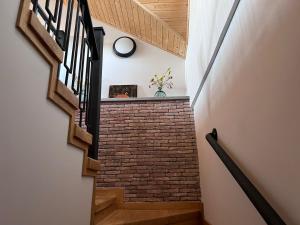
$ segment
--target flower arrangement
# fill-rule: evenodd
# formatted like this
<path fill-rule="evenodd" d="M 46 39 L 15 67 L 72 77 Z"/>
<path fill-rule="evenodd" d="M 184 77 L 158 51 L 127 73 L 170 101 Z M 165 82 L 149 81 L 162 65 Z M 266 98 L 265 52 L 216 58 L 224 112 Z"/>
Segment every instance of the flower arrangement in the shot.
<path fill-rule="evenodd" d="M 150 88 L 153 86 L 156 86 L 160 92 L 163 88 L 165 86 L 170 89 L 174 88 L 173 87 L 173 82 L 171 81 L 173 78 L 173 76 L 171 74 L 171 68 L 168 68 L 166 72 L 162 74 L 155 74 L 153 78 L 150 81 L 149 89 Z"/>

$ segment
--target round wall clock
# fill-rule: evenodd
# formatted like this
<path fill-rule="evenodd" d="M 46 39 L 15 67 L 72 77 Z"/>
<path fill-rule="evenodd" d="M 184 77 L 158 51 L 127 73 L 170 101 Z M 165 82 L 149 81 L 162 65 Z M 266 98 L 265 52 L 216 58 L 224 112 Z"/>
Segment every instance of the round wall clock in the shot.
<path fill-rule="evenodd" d="M 117 39 L 116 39 L 113 45 L 113 50 L 114 52 L 117 56 L 126 58 L 131 56 L 135 53 L 136 49 L 136 43 L 132 38 L 125 36 L 124 36 Z"/>

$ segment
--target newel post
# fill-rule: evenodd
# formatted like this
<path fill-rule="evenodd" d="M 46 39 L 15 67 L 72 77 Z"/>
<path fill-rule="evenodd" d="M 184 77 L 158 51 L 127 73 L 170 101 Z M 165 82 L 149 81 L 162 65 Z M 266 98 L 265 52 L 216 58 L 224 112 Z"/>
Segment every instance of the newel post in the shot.
<path fill-rule="evenodd" d="M 91 75 L 90 84 L 90 90 L 88 106 L 87 112 L 88 122 L 87 131 L 93 135 L 93 139 L 92 144 L 89 148 L 88 154 L 89 158 L 98 159 L 99 134 L 100 116 L 100 105 L 101 97 L 102 75 L 103 49 L 103 45 L 104 37 L 105 33 L 102 27 L 94 27 L 94 33 L 96 41 L 97 49 L 99 58 L 95 59 L 92 59 Z"/>

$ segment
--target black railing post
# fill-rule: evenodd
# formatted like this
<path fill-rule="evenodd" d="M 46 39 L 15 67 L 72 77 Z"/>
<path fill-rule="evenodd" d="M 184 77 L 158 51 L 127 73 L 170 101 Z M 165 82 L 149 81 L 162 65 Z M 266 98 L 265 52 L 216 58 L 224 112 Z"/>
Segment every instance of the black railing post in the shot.
<path fill-rule="evenodd" d="M 93 140 L 92 144 L 89 149 L 88 156 L 94 159 L 98 159 L 98 148 L 99 136 L 100 114 L 100 104 L 101 96 L 102 74 L 102 70 L 103 48 L 103 42 L 105 33 L 102 27 L 94 28 L 94 33 L 96 41 L 97 48 L 98 54 L 98 59 L 93 58 L 92 61 L 91 73 L 90 88 L 88 107 L 87 116 L 88 118 L 87 131 L 93 135 Z"/>

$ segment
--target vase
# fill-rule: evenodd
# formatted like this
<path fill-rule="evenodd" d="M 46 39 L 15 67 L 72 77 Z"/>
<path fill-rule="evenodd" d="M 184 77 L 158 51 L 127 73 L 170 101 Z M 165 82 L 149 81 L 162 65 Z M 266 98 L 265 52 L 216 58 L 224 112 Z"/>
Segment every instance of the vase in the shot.
<path fill-rule="evenodd" d="M 158 88 L 158 89 L 155 94 L 155 97 L 166 97 L 166 93 L 161 89 L 163 88 Z"/>

